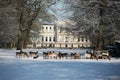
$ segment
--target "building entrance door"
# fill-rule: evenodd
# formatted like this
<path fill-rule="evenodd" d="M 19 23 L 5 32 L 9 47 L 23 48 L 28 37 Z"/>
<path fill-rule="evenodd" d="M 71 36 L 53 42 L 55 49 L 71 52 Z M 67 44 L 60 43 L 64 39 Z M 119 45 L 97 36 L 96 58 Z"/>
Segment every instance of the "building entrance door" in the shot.
<path fill-rule="evenodd" d="M 33 46 L 35 49 L 36 47 L 36 43 L 34 41 Z"/>
<path fill-rule="evenodd" d="M 65 45 L 66 49 L 68 46 L 66 43 Z"/>

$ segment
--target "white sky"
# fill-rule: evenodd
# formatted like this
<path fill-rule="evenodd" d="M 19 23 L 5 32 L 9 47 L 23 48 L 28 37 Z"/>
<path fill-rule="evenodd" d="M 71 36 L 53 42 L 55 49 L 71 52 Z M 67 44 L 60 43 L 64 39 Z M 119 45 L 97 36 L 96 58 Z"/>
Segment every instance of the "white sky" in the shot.
<path fill-rule="evenodd" d="M 72 22 L 67 18 L 70 17 L 71 17 L 73 13 L 73 12 L 68 10 L 67 7 L 68 9 L 68 5 L 63 3 L 62 1 L 58 1 L 55 5 L 52 6 L 52 10 L 49 11 L 56 16 L 57 20 L 54 22 L 57 23 L 59 25 L 65 25 L 65 22 Z"/>

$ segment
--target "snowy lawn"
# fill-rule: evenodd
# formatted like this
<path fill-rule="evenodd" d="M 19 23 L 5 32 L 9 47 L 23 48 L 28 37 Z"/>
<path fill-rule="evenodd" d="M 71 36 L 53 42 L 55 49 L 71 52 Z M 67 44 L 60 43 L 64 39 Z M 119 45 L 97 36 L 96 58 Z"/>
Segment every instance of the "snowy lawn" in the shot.
<path fill-rule="evenodd" d="M 15 53 L 16 51 L 15 49 L 11 50 L 5 49 L 0 49 L 0 80 L 120 80 L 120 59 L 116 59 L 112 58 L 111 60 L 95 60 L 77 59 L 76 60 L 70 59 L 65 59 L 61 60 L 57 59 L 50 59 L 46 60 L 42 58 L 42 52 L 44 51 L 53 50 L 57 52 L 58 51 L 71 53 L 72 52 L 77 52 L 82 55 L 83 59 L 84 57 L 83 53 L 84 54 L 86 50 L 74 49 L 32 49 L 34 50 L 30 49 L 23 50 L 27 52 L 32 51 L 38 51 L 40 56 L 38 59 L 34 60 L 30 58 L 25 58 L 20 59 L 15 57 Z"/>

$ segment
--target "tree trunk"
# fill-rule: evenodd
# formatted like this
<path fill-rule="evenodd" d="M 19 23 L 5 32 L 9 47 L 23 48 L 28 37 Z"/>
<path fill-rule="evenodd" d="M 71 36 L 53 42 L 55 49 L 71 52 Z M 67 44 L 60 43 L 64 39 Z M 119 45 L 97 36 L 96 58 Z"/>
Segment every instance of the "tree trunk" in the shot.
<path fill-rule="evenodd" d="M 22 44 L 23 42 L 21 33 L 19 33 L 18 36 L 17 49 L 18 50 L 22 50 Z"/>
<path fill-rule="evenodd" d="M 99 8 L 100 6 L 99 11 L 100 20 L 99 24 L 99 28 L 98 41 L 98 50 L 102 50 L 103 46 L 103 18 L 106 4 L 105 0 L 100 0 Z"/>
<path fill-rule="evenodd" d="M 28 42 L 30 37 L 30 29 L 27 29 L 26 33 L 24 34 L 26 34 L 25 37 L 23 45 L 23 48 L 26 49 L 27 47 Z"/>

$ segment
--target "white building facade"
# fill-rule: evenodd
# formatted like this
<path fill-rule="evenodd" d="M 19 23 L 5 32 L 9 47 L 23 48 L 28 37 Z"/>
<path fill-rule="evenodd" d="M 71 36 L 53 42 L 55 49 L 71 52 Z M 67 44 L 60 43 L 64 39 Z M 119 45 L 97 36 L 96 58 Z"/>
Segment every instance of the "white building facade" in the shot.
<path fill-rule="evenodd" d="M 90 47 L 91 45 L 91 43 L 88 37 L 82 36 L 75 36 L 71 33 L 63 29 L 65 28 L 61 27 L 57 28 L 59 27 L 57 27 L 53 24 L 43 24 L 45 25 L 41 25 L 39 32 L 39 37 L 35 38 L 34 37 L 30 39 L 30 41 L 28 45 L 28 47 L 33 48 L 33 47 L 36 48 L 50 47 L 57 48 L 75 48 L 86 47 Z"/>

